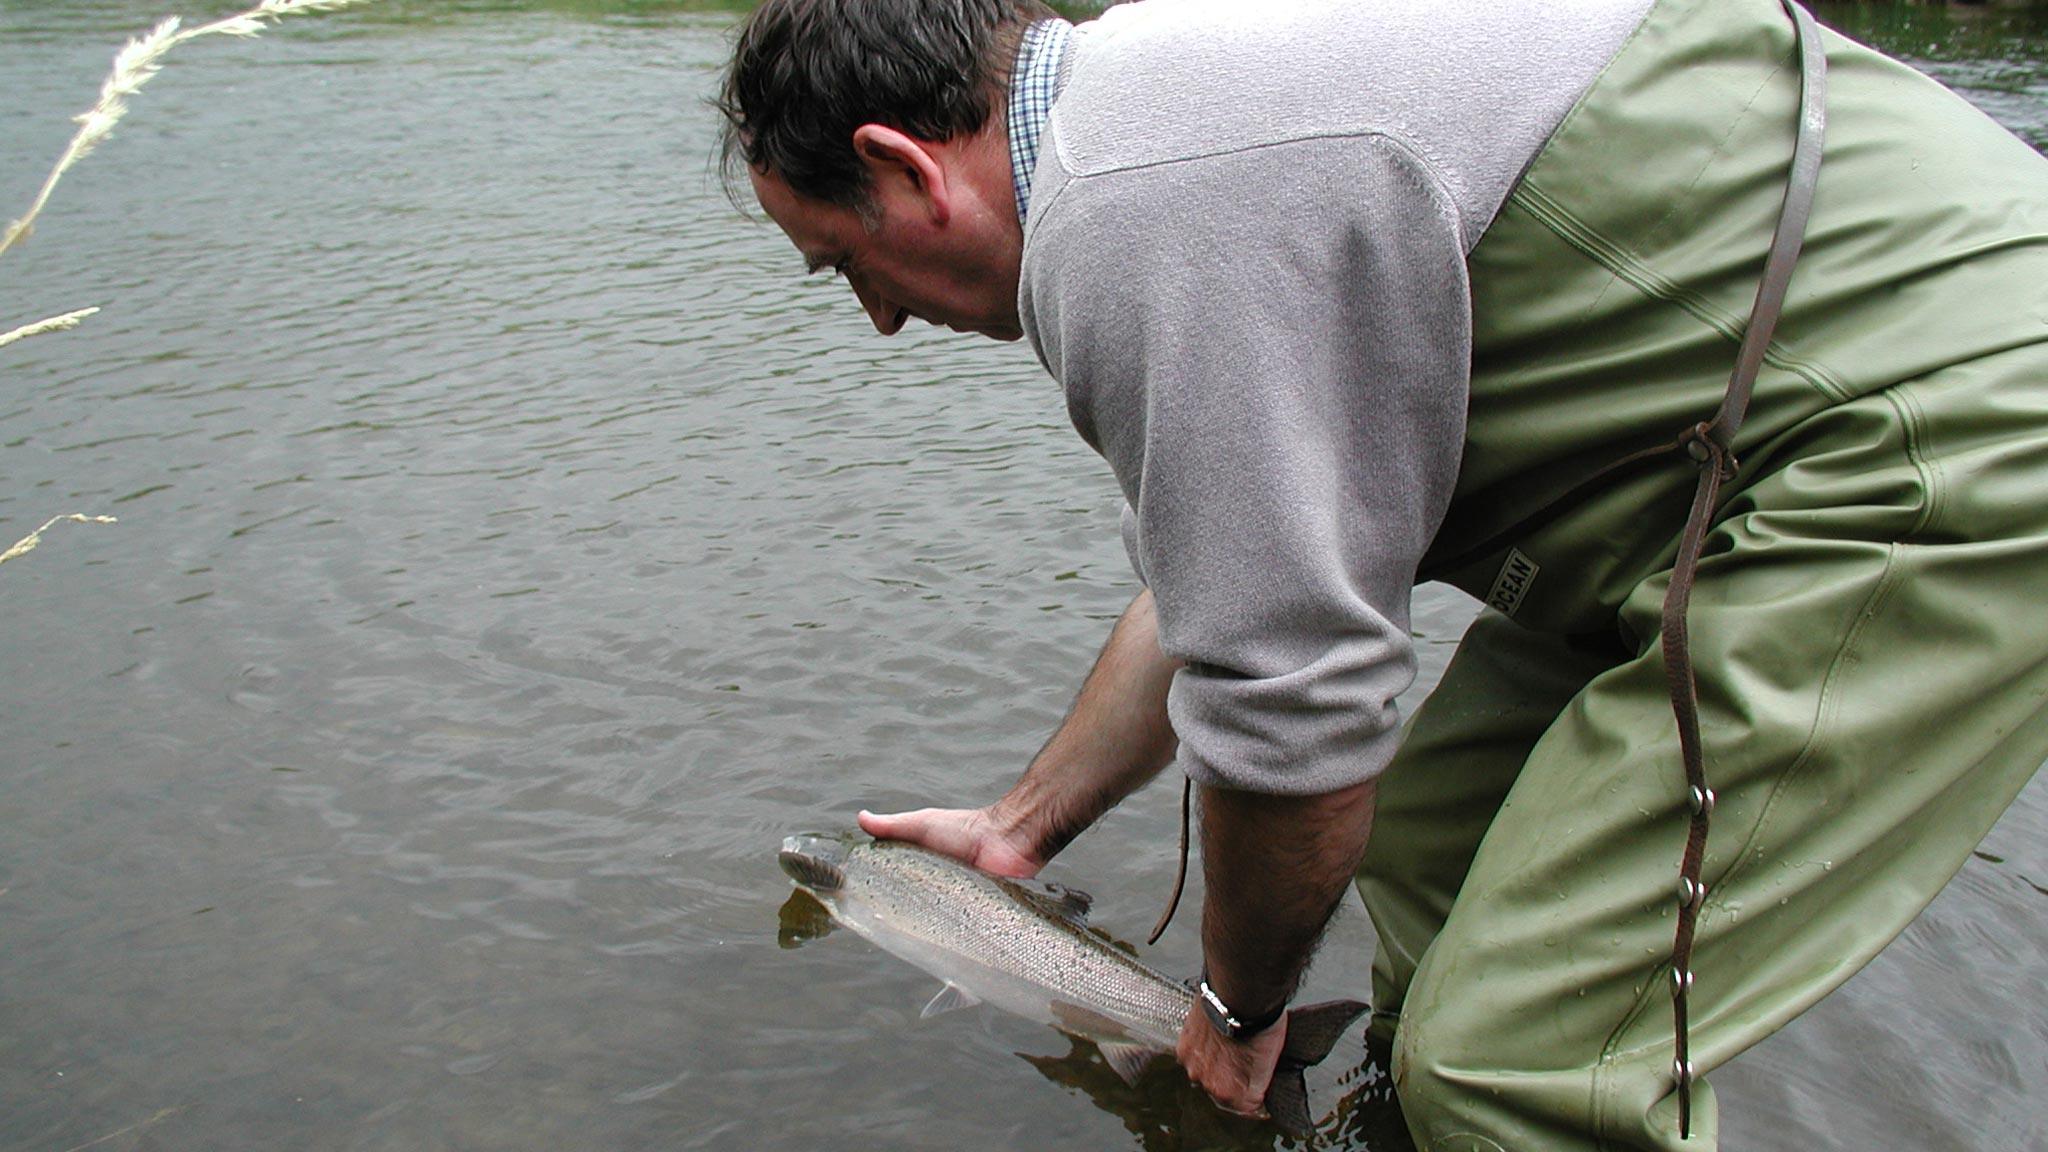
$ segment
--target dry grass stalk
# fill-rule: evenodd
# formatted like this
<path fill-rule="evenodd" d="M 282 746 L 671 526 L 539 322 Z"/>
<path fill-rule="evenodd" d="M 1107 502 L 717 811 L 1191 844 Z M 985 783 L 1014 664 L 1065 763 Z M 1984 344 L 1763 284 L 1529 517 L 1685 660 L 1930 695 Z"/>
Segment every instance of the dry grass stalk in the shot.
<path fill-rule="evenodd" d="M 84 319 L 100 310 L 96 305 L 25 325 L 0 335 L 0 348 L 27 337 L 74 328 Z"/>
<path fill-rule="evenodd" d="M 82 523 L 118 523 L 117 518 L 110 516 L 90 516 L 78 513 L 55 516 L 44 523 L 34 531 L 0 555 L 0 563 L 14 559 L 33 550 L 40 544 L 43 533 L 60 522 L 67 520 Z"/>
<path fill-rule="evenodd" d="M 176 45 L 207 35 L 253 36 L 284 16 L 346 7 L 364 0 L 266 0 L 248 11 L 183 31 L 179 17 L 167 17 L 144 36 L 131 40 L 115 57 L 113 69 L 102 85 L 99 99 L 92 108 L 74 118 L 80 126 L 24 215 L 10 224 L 0 236 L 0 255 L 26 236 L 63 174 L 105 139 L 127 110 L 127 101 L 161 69 L 163 57 Z"/>
<path fill-rule="evenodd" d="M 82 1144 L 75 1145 L 65 1152 L 84 1152 L 122 1136 L 150 1127 L 167 1118 L 185 1110 L 186 1104 L 162 1109 L 146 1119 Z M 0 889 L 0 893 L 4 893 L 7 889 Z"/>

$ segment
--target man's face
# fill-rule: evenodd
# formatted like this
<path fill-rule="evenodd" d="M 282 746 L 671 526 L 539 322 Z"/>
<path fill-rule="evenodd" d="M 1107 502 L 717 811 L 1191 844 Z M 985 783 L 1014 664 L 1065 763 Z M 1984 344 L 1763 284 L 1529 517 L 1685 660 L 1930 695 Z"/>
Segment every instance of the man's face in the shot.
<path fill-rule="evenodd" d="M 880 334 L 893 335 L 912 317 L 962 332 L 975 332 L 1000 340 L 1016 340 L 1022 335 L 1016 309 L 1018 255 L 997 231 L 975 226 L 983 222 L 961 213 L 935 224 L 924 200 L 884 187 L 875 198 L 875 211 L 867 220 L 857 211 L 797 194 L 776 174 L 753 169 L 749 174 L 761 209 L 787 234 L 812 272 L 835 271 L 847 281 Z"/>

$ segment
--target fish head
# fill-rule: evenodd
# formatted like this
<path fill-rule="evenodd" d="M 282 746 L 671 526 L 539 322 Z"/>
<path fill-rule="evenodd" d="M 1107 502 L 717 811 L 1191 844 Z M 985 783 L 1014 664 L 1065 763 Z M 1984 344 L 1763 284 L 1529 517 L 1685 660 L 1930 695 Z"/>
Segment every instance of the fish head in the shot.
<path fill-rule="evenodd" d="M 782 843 L 779 854 L 779 862 L 784 871 L 798 884 L 819 895 L 834 893 L 846 884 L 845 865 L 852 846 L 847 836 L 807 833 L 787 837 Z"/>

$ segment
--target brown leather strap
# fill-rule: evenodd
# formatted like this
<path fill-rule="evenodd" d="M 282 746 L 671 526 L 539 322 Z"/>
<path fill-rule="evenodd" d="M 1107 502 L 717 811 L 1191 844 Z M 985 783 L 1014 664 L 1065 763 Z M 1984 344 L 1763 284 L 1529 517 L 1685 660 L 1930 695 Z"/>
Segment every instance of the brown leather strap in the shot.
<path fill-rule="evenodd" d="M 1689 1051 L 1688 1000 L 1694 977 L 1691 960 L 1699 912 L 1707 892 L 1700 876 L 1715 796 L 1707 781 L 1699 728 L 1696 683 L 1689 652 L 1687 612 L 1700 558 L 1713 517 L 1721 484 L 1735 475 L 1739 464 L 1731 450 L 1779 316 L 1802 242 L 1819 172 L 1825 126 L 1825 60 L 1818 29 L 1810 15 L 1793 0 L 1782 0 L 1794 23 L 1801 70 L 1800 118 L 1786 194 L 1755 301 L 1724 399 L 1713 418 L 1686 431 L 1678 442 L 1699 467 L 1700 476 L 1663 606 L 1662 645 L 1691 806 L 1689 829 L 1680 869 L 1680 903 L 1671 963 L 1675 1043 L 1674 1078 L 1677 1086 L 1681 1138 L 1690 1138 L 1691 1089 L 1695 1074 Z"/>
<path fill-rule="evenodd" d="M 1178 865 L 1170 900 L 1147 940 L 1147 946 L 1156 944 L 1172 921 L 1183 894 L 1189 856 L 1190 822 L 1190 808 L 1192 789 L 1192 778 L 1184 776 L 1180 810 L 1180 830 L 1178 846 Z"/>

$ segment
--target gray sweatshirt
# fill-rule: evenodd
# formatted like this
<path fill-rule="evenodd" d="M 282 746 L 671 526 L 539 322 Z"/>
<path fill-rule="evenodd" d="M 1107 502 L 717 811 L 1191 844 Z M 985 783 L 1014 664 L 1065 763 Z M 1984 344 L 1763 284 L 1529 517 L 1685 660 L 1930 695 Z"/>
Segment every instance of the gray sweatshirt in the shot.
<path fill-rule="evenodd" d="M 1522 170 L 1648 10 L 1649 0 L 1394 3 L 1388 0 L 1143 0 L 1077 28 L 1032 179 L 1019 300 L 1024 329 L 1047 369 L 1062 383 L 1076 430 L 1110 462 L 1127 501 L 1123 535 L 1136 572 L 1155 594 L 1165 652 L 1186 662 L 1168 698 L 1183 769 L 1198 782 L 1270 793 L 1317 794 L 1371 779 L 1386 766 L 1397 740 L 1397 698 L 1415 678 L 1408 603 L 1417 565 L 1445 513 L 1460 465 L 1472 346 L 1466 261 Z"/>

